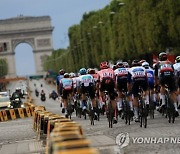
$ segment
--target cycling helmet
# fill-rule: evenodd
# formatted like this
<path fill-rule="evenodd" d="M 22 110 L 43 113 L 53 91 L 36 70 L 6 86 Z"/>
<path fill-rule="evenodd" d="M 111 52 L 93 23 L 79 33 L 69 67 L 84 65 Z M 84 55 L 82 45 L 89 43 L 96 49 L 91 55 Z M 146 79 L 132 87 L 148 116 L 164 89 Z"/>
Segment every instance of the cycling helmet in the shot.
<path fill-rule="evenodd" d="M 88 74 L 96 74 L 96 73 L 95 69 L 89 68 L 88 70 Z"/>
<path fill-rule="evenodd" d="M 142 65 L 142 63 L 146 62 L 147 61 L 143 59 L 138 62 Z"/>
<path fill-rule="evenodd" d="M 87 72 L 87 70 L 85 68 L 81 68 L 79 72 L 81 75 L 85 75 Z"/>
<path fill-rule="evenodd" d="M 70 77 L 69 73 L 65 73 L 64 76 L 64 78 L 69 78 Z"/>
<path fill-rule="evenodd" d="M 64 69 L 60 69 L 59 72 L 60 75 L 64 75 L 65 72 Z"/>
<path fill-rule="evenodd" d="M 149 68 L 149 63 L 147 62 L 143 62 L 142 65 L 144 68 Z"/>
<path fill-rule="evenodd" d="M 109 68 L 109 65 L 107 61 L 103 61 L 105 62 L 101 62 L 100 65 L 100 69 L 105 69 Z"/>
<path fill-rule="evenodd" d="M 124 62 L 117 62 L 116 66 L 117 68 L 121 68 L 125 67 L 123 63 Z"/>
<path fill-rule="evenodd" d="M 127 68 L 129 68 L 129 66 L 128 62 L 123 62 L 123 65 Z"/>
<path fill-rule="evenodd" d="M 140 62 L 137 60 L 133 60 L 131 65 L 133 66 L 131 67 L 137 66 L 141 66 Z"/>
<path fill-rule="evenodd" d="M 75 73 L 71 72 L 70 74 L 69 72 L 69 76 L 72 78 L 76 76 Z"/>
<path fill-rule="evenodd" d="M 167 53 L 165 52 L 161 52 L 159 55 L 159 60 L 162 61 L 166 61 L 168 57 L 167 58 Z"/>
<path fill-rule="evenodd" d="M 180 61 L 180 56 L 177 56 L 176 59 L 176 63 L 179 63 Z"/>

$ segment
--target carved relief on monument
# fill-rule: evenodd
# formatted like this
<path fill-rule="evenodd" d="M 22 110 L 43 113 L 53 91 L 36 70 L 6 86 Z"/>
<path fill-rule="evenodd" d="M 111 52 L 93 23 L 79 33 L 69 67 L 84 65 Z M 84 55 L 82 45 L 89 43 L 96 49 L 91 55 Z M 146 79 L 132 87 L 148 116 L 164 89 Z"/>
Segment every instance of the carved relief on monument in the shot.
<path fill-rule="evenodd" d="M 34 44 L 34 38 L 26 38 L 24 39 L 18 39 L 12 40 L 12 48 L 15 49 L 15 48 L 18 44 L 22 43 L 26 42 L 24 43 L 29 43 L 32 47 L 33 49 L 35 45 Z"/>
<path fill-rule="evenodd" d="M 50 46 L 51 45 L 50 40 L 51 39 L 38 39 L 37 42 L 37 46 L 39 47 Z"/>
<path fill-rule="evenodd" d="M 41 65 L 43 68 L 43 65 L 46 60 L 48 56 L 49 55 L 43 55 L 40 57 L 41 61 Z"/>
<path fill-rule="evenodd" d="M 0 42 L 0 52 L 7 52 L 9 49 L 9 42 Z"/>

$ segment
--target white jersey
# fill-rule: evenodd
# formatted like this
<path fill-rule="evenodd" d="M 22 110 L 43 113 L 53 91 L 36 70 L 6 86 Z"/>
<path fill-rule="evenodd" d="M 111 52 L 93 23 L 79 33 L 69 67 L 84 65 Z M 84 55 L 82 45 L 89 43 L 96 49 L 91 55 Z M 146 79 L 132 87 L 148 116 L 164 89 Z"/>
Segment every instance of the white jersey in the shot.
<path fill-rule="evenodd" d="M 180 75 L 180 62 L 178 63 L 176 63 L 172 66 L 174 67 L 175 75 L 179 77 Z"/>
<path fill-rule="evenodd" d="M 139 78 L 146 78 L 146 71 L 144 67 L 140 66 L 135 66 L 137 67 L 132 67 L 128 70 L 130 75 L 131 75 L 131 79 L 133 80 Z"/>
<path fill-rule="evenodd" d="M 77 88 L 77 81 L 78 77 L 74 77 L 72 78 L 73 80 L 73 87 L 74 89 Z"/>
<path fill-rule="evenodd" d="M 95 83 L 94 80 L 93 76 L 89 74 L 85 75 L 82 75 L 78 77 L 77 82 L 78 82 L 78 86 L 85 85 L 83 86 L 87 87 L 91 84 L 90 83 L 94 84 Z"/>
<path fill-rule="evenodd" d="M 126 68 L 118 68 L 114 71 L 115 75 L 115 76 L 119 76 L 120 77 L 129 75 L 128 74 L 128 69 Z"/>

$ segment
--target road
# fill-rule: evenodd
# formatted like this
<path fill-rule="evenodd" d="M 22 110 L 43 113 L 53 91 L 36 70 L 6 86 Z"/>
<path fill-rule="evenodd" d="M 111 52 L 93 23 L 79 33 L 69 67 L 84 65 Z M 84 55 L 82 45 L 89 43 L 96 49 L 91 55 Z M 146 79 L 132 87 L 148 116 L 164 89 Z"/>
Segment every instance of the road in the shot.
<path fill-rule="evenodd" d="M 97 147 L 102 154 L 125 153 L 137 153 L 135 154 L 145 153 L 149 154 L 156 153 L 164 154 L 175 153 L 179 153 L 179 142 L 173 144 L 169 142 L 164 143 L 162 142 L 143 143 L 142 141 L 143 137 L 149 137 L 159 139 L 165 139 L 176 137 L 180 137 L 180 130 L 179 132 L 180 124 L 180 118 L 177 118 L 174 124 L 169 124 L 166 118 L 162 117 L 157 111 L 155 114 L 155 119 L 148 119 L 148 128 L 140 128 L 138 123 L 132 122 L 131 126 L 123 124 L 125 123 L 120 118 L 116 125 L 113 125 L 113 128 L 108 128 L 108 124 L 107 120 L 105 116 L 101 116 L 100 122 L 95 121 L 95 125 L 93 126 L 90 125 L 90 121 L 78 118 L 73 115 L 72 119 L 77 122 L 81 124 L 85 133 L 87 138 L 89 138 L 92 142 L 92 146 Z M 36 137 L 36 133 L 32 129 L 32 119 L 30 118 L 25 119 L 21 119 L 8 122 L 4 123 L 0 123 L 1 127 L 0 128 L 1 132 L 0 137 L 1 148 L 3 145 L 14 144 L 18 141 L 19 142 L 25 141 L 26 142 L 31 141 L 39 143 Z M 29 82 L 30 88 L 32 91 L 32 97 L 36 105 L 44 105 L 48 111 L 50 111 L 54 113 L 61 114 L 60 104 L 59 100 L 54 101 L 48 98 L 45 102 L 42 102 L 39 97 L 36 97 L 34 91 L 35 88 L 34 83 L 36 84 L 36 88 L 41 89 L 40 84 L 43 84 L 43 89 L 45 90 L 46 96 L 56 87 L 53 85 L 46 85 L 43 80 L 34 80 Z M 120 148 L 116 143 L 116 136 L 122 133 L 128 133 L 130 141 L 128 145 L 124 148 Z M 42 149 L 38 151 L 43 152 L 43 146 Z M 137 142 L 133 143 L 137 138 Z"/>

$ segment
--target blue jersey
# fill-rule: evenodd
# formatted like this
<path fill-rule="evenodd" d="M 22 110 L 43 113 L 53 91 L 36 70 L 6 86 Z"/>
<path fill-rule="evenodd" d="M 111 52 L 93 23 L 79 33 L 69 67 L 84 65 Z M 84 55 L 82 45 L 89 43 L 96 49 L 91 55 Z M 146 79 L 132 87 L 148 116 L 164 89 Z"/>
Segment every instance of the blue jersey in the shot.
<path fill-rule="evenodd" d="M 56 84 L 59 85 L 61 79 L 64 78 L 64 75 L 58 75 L 56 79 Z"/>
<path fill-rule="evenodd" d="M 148 80 L 148 84 L 154 84 L 154 70 L 150 68 L 148 68 L 147 70 L 146 68 L 147 80 L 148 78 L 147 82 Z"/>

